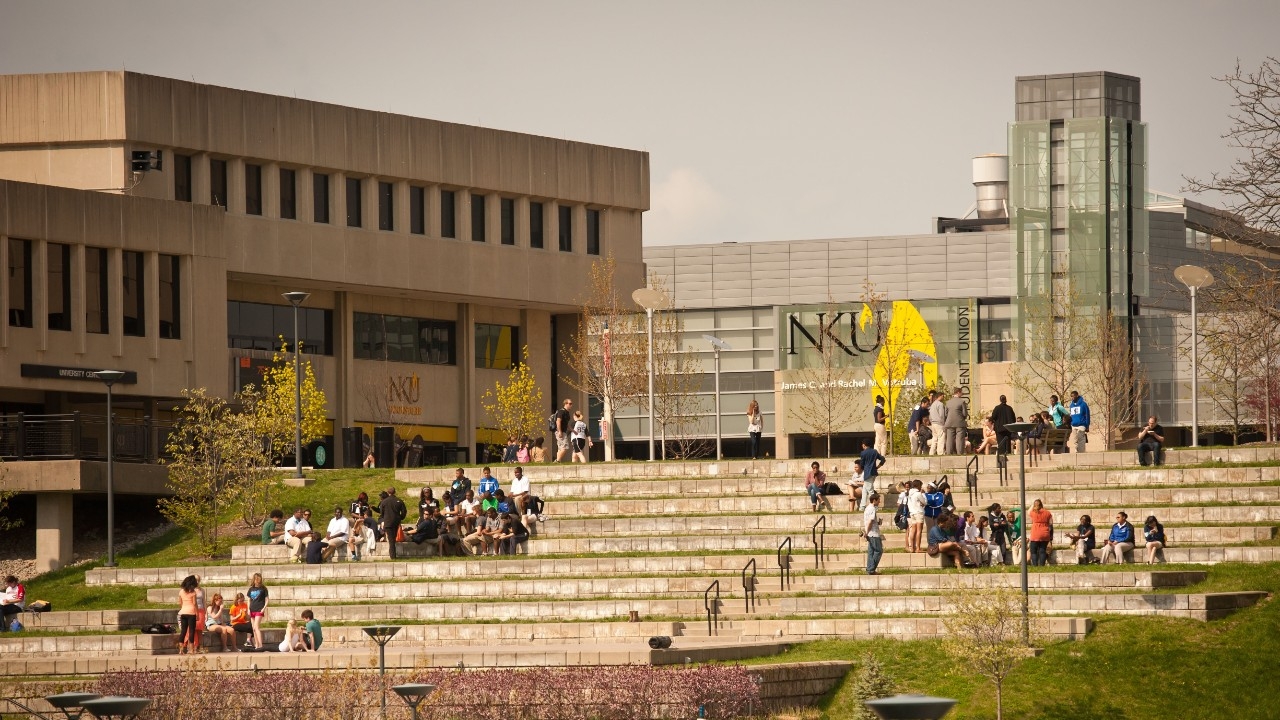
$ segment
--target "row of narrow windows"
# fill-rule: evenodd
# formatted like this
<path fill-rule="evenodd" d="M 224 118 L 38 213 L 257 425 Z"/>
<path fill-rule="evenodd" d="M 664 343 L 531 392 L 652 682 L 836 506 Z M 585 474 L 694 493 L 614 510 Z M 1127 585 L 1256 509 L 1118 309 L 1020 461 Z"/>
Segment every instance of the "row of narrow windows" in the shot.
<path fill-rule="evenodd" d="M 558 250 L 565 252 L 574 252 L 572 206 L 530 200 L 528 210 L 531 248 L 547 248 L 548 230 L 554 233 Z M 440 218 L 439 237 L 458 239 L 458 213 L 470 211 L 470 240 L 485 243 L 488 238 L 486 195 L 469 195 L 469 208 L 461 208 L 457 191 L 441 188 L 432 188 L 438 195 Z M 379 230 L 395 232 L 394 183 L 363 178 L 346 177 L 346 226 L 359 228 L 364 226 L 363 182 L 377 182 L 377 217 Z M 298 220 L 298 180 L 296 169 L 279 168 L 279 216 L 283 219 Z M 312 222 L 331 224 L 331 175 L 322 173 L 312 173 Z M 245 163 L 244 167 L 245 211 L 251 215 L 263 215 L 263 165 Z M 428 187 L 409 186 L 409 233 L 426 235 L 426 206 Z M 210 203 L 226 208 L 228 195 L 227 160 L 210 158 Z M 174 154 L 175 199 L 192 202 L 192 156 Z M 498 240 L 503 245 L 516 245 L 516 203 L 514 198 L 500 197 Z M 586 212 L 586 254 L 599 255 L 601 242 L 601 210 L 588 208 Z M 548 205 L 554 212 L 554 218 L 547 218 Z M 548 228 L 548 219 L 555 219 L 554 227 Z"/>

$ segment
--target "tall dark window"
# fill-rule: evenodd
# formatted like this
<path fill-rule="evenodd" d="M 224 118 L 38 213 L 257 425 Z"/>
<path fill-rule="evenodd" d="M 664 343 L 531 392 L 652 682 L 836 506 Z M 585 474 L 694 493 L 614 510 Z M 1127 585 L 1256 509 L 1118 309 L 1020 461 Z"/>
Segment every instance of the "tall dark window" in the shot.
<path fill-rule="evenodd" d="M 262 215 L 262 166 L 254 164 L 245 164 L 245 191 L 246 213 L 252 215 Z"/>
<path fill-rule="evenodd" d="M 456 238 L 456 195 L 454 191 L 448 190 L 440 190 L 441 205 L 440 209 L 441 219 L 441 236 L 448 238 Z"/>
<path fill-rule="evenodd" d="M 573 252 L 572 229 L 572 207 L 566 206 L 558 206 L 558 238 L 559 250 L 565 252 Z"/>
<path fill-rule="evenodd" d="M 318 174 L 313 174 L 313 220 L 317 223 L 330 223 L 329 203 L 330 205 L 329 178 L 327 174 Z"/>
<path fill-rule="evenodd" d="M 210 204 L 227 208 L 227 167 L 226 160 L 210 159 Z"/>
<path fill-rule="evenodd" d="M 361 179 L 348 177 L 345 182 L 346 192 L 346 223 L 348 227 L 354 227 L 358 228 L 362 226 L 362 199 L 361 195 L 362 185 Z"/>
<path fill-rule="evenodd" d="M 86 332 L 106 335 L 109 331 L 108 264 L 108 250 L 104 248 L 87 247 L 85 251 L 85 267 Z"/>
<path fill-rule="evenodd" d="M 414 234 L 425 234 L 425 189 L 421 187 L 411 186 L 409 189 L 410 213 L 410 232 Z"/>
<path fill-rule="evenodd" d="M 32 281 L 32 241 L 9 238 L 8 274 L 9 326 L 33 328 Z"/>
<path fill-rule="evenodd" d="M 514 364 L 519 362 L 519 332 L 517 327 L 493 324 L 475 323 L 475 368 L 509 370 Z"/>
<path fill-rule="evenodd" d="M 123 251 L 123 334 L 130 336 L 145 337 L 145 294 L 144 279 L 145 275 L 144 252 Z"/>
<path fill-rule="evenodd" d="M 380 230 L 390 231 L 394 230 L 394 209 L 393 194 L 394 188 L 392 183 L 378 181 L 379 225 Z"/>
<path fill-rule="evenodd" d="M 600 218 L 601 214 L 599 210 L 592 209 L 588 209 L 586 213 L 586 252 L 590 255 L 600 255 Z"/>
<path fill-rule="evenodd" d="M 178 256 L 160 254 L 159 259 L 159 318 L 160 322 L 159 337 L 169 339 L 179 339 L 181 335 L 181 305 L 180 260 Z"/>
<path fill-rule="evenodd" d="M 280 218 L 285 219 L 296 219 L 296 171 L 288 168 L 281 168 L 279 173 L 280 195 Z"/>
<path fill-rule="evenodd" d="M 192 198 L 192 172 L 191 168 L 192 160 L 190 155 L 174 154 L 174 182 L 175 200 L 190 202 Z"/>
<path fill-rule="evenodd" d="M 540 202 L 531 202 L 529 206 L 530 238 L 530 247 L 539 249 L 544 248 L 544 205 Z"/>
<path fill-rule="evenodd" d="M 515 245 L 515 229 L 514 225 L 515 203 L 514 199 L 508 198 L 502 198 L 500 201 L 500 240 L 502 245 Z"/>
<path fill-rule="evenodd" d="M 471 216 L 471 230 L 472 240 L 478 242 L 486 242 L 485 207 L 485 199 L 484 195 L 470 194 Z"/>
<path fill-rule="evenodd" d="M 236 301 L 232 300 L 227 305 L 228 347 L 235 348 L 273 351 L 281 349 L 280 337 L 286 338 L 286 348 L 291 348 L 293 337 L 293 308 L 289 306 Z M 332 355 L 332 310 L 300 307 L 298 311 L 298 329 L 303 353 Z"/>
<path fill-rule="evenodd" d="M 71 268 L 71 254 L 69 245 L 56 243 L 47 243 L 47 286 L 48 326 L 50 330 L 71 331 L 71 294 L 70 290 Z"/>

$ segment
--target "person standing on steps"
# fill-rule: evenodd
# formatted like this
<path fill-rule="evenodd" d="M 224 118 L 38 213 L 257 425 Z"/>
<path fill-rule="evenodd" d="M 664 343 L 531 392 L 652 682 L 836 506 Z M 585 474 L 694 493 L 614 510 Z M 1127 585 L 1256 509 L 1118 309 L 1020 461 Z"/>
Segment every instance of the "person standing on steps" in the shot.
<path fill-rule="evenodd" d="M 401 524 L 407 515 L 407 510 L 402 500 L 398 498 L 394 487 L 388 487 L 387 496 L 380 504 L 382 521 L 381 521 L 383 532 L 387 540 L 389 557 L 393 560 L 397 558 L 397 539 Z"/>
<path fill-rule="evenodd" d="M 887 433 L 886 422 L 887 418 L 885 410 L 885 400 L 883 396 L 877 395 L 875 399 L 876 403 L 873 409 L 873 426 L 875 437 L 874 448 L 882 455 L 886 455 L 888 451 L 887 442 Z"/>
<path fill-rule="evenodd" d="M 758 402 L 753 398 L 750 402 L 746 412 L 748 420 L 747 430 L 750 438 L 750 442 L 751 456 L 753 460 L 758 459 L 759 453 L 760 441 L 763 429 L 763 419 Z"/>
<path fill-rule="evenodd" d="M 1071 400 L 1069 407 L 1071 432 L 1070 437 L 1070 443 L 1075 453 L 1081 453 L 1085 451 L 1090 423 L 1090 412 L 1087 404 L 1077 391 L 1073 390 L 1071 394 Z"/>
<path fill-rule="evenodd" d="M 992 411 L 991 416 L 993 427 L 997 437 L 997 453 L 1007 455 L 1010 451 L 1012 432 L 1006 429 L 1006 425 L 1017 422 L 1016 413 L 1007 403 L 1005 395 L 999 395 L 999 402 Z"/>
<path fill-rule="evenodd" d="M 923 397 L 916 408 L 914 408 L 909 418 L 907 427 L 909 440 L 908 454 L 916 454 L 919 452 L 918 443 L 919 431 L 921 420 L 928 418 L 930 397 Z"/>
<path fill-rule="evenodd" d="M 866 571 L 868 575 L 876 575 L 879 562 L 883 554 L 883 537 L 880 530 L 881 521 L 876 515 L 882 501 L 880 493 L 871 492 L 864 511 L 863 522 L 863 531 L 867 544 Z"/>
<path fill-rule="evenodd" d="M 555 415 L 556 462 L 565 462 L 571 459 L 571 436 L 574 422 L 572 408 L 574 402 L 570 399 L 565 399 L 562 407 Z"/>
<path fill-rule="evenodd" d="M 933 437 L 930 449 L 931 455 L 942 455 L 945 447 L 945 421 L 946 417 L 945 400 L 942 393 L 937 391 L 931 391 L 930 396 L 929 415 L 930 425 L 933 432 Z"/>
<path fill-rule="evenodd" d="M 859 458 L 863 470 L 862 503 L 859 509 L 865 509 L 870 496 L 876 492 L 875 484 L 879 469 L 885 464 L 886 458 L 876 449 L 870 446 L 870 442 L 864 439 L 862 443 L 862 450 Z"/>
<path fill-rule="evenodd" d="M 953 397 L 945 404 L 945 415 L 944 426 L 946 437 L 946 454 L 959 454 L 964 453 L 967 428 L 968 407 L 961 388 L 957 387 L 953 392 Z"/>

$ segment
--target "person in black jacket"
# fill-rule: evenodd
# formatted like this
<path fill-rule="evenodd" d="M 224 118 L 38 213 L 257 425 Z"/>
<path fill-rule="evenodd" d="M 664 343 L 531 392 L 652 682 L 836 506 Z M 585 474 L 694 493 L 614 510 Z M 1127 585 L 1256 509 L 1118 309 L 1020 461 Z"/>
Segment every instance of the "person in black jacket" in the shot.
<path fill-rule="evenodd" d="M 1012 432 L 1006 429 L 1006 425 L 1016 422 L 1016 413 L 1007 403 L 1005 395 L 1000 395 L 999 403 L 992 411 L 991 418 L 997 437 L 997 453 L 1002 454 L 1009 454 Z"/>
<path fill-rule="evenodd" d="M 383 499 L 380 505 L 381 511 L 381 525 L 387 541 L 390 559 L 396 559 L 396 540 L 399 528 L 407 513 L 404 503 L 396 495 L 395 487 L 387 489 L 387 497 Z"/>

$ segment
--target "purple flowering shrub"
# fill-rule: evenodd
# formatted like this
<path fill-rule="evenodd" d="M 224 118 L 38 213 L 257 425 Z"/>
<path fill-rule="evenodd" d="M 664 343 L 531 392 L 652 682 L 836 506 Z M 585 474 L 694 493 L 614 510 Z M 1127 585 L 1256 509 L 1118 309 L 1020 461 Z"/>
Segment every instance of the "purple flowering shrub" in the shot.
<path fill-rule="evenodd" d="M 438 688 L 420 707 L 421 717 L 428 720 L 660 720 L 667 718 L 693 718 L 703 706 L 708 718 L 741 718 L 758 698 L 758 687 L 743 667 L 701 666 L 691 668 L 630 665 L 622 666 L 511 668 L 460 670 L 435 669 L 386 675 L 387 687 L 406 682 L 425 682 Z M 194 664 L 182 670 L 110 672 L 99 678 L 97 693 L 146 697 L 154 699 L 143 719 L 220 720 L 370 720 L 380 717 L 381 682 L 377 673 L 362 669 L 240 673 Z M 388 690 L 388 717 L 409 718 L 408 708 L 394 692 Z"/>

